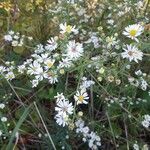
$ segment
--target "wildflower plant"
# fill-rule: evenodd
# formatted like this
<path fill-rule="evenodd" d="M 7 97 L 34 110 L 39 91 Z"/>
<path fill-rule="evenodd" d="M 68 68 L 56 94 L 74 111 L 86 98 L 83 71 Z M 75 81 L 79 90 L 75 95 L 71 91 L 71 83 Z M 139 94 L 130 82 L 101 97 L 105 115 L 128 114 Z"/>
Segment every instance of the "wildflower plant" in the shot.
<path fill-rule="evenodd" d="M 9 1 L 0 2 L 0 37 L 0 141 L 0 149 L 64 149 L 68 150 L 73 149 L 109 150 L 117 149 L 122 150 L 127 149 L 144 150 L 148 150 L 150 145 L 149 139 L 150 133 L 150 71 L 149 73 L 150 54 L 149 50 L 150 46 L 150 25 L 149 23 L 150 5 L 148 0 L 140 1 L 134 0 L 112 1 L 108 0 L 104 1 L 100 0 L 49 0 Z"/>

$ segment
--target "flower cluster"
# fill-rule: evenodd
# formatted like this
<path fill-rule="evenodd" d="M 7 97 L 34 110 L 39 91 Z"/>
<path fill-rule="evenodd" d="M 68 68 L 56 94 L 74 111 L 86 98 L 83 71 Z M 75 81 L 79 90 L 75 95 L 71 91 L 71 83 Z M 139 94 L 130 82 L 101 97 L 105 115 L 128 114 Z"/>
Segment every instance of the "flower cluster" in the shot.
<path fill-rule="evenodd" d="M 130 62 L 134 60 L 134 61 L 138 63 L 138 60 L 142 60 L 143 54 L 143 52 L 139 51 L 137 47 L 134 45 L 130 45 L 132 44 L 125 46 L 128 48 L 124 48 L 124 51 L 126 51 L 121 54 L 123 58 L 128 58 Z M 144 30 L 144 28 L 139 24 L 133 24 L 135 25 L 130 25 L 127 27 L 126 27 L 124 32 L 123 33 L 124 35 L 128 37 L 137 41 L 138 43 L 138 41 L 137 37 L 142 34 L 142 33 Z"/>
<path fill-rule="evenodd" d="M 61 94 L 57 93 L 57 96 L 54 97 L 58 100 L 56 100 L 56 104 L 55 111 L 58 113 L 55 116 L 55 117 L 57 124 L 61 126 L 62 125 L 63 127 L 67 125 L 68 126 L 73 126 L 74 129 L 74 124 L 71 120 L 71 116 L 75 111 L 76 107 L 73 107 L 72 103 L 69 103 L 69 100 L 65 98 L 65 97 L 62 92 Z M 100 145 L 101 147 L 101 141 L 100 137 L 95 133 L 96 132 L 90 131 L 89 127 L 88 127 L 84 125 L 84 122 L 81 118 L 76 121 L 75 120 L 76 133 L 84 135 L 83 136 L 83 140 L 84 142 L 88 142 L 89 148 L 97 150 Z M 85 91 L 85 89 L 80 91 L 77 91 L 77 93 L 74 97 L 75 101 L 77 101 L 77 105 L 80 104 L 87 104 L 87 100 L 86 102 L 85 99 L 88 99 L 87 94 Z M 82 112 L 78 112 L 78 115 L 81 116 L 84 114 Z"/>
<path fill-rule="evenodd" d="M 100 138 L 95 132 L 91 131 L 90 130 L 88 126 L 85 126 L 85 123 L 81 118 L 79 119 L 75 122 L 76 128 L 76 133 L 80 134 L 84 137 L 82 138 L 83 142 L 88 142 L 89 149 L 90 148 L 94 150 L 97 150 L 100 145 L 101 147 L 101 140 Z"/>
<path fill-rule="evenodd" d="M 8 100 L 12 97 L 12 93 L 8 93 L 10 94 L 4 94 L 6 95 L 1 94 L 0 97 L 1 95 L 0 106 L 0 139 L 6 140 L 4 139 L 6 139 L 11 135 L 12 131 L 10 128 L 11 121 L 8 115 L 9 111 L 9 104 Z"/>
<path fill-rule="evenodd" d="M 70 120 L 69 115 L 72 115 L 73 114 L 73 110 L 75 110 L 75 109 L 72 104 L 73 103 L 69 103 L 69 100 L 65 98 L 65 97 L 62 92 L 60 95 L 58 92 L 56 97 L 55 95 L 56 100 L 57 98 L 56 104 L 55 111 L 57 111 L 57 113 L 55 117 L 57 124 L 62 125 L 64 127 L 66 124 L 67 126 Z M 78 90 L 75 96 L 74 94 L 74 99 L 77 105 L 82 104 L 87 104 L 89 103 L 85 100 L 89 99 L 88 95 L 85 89 L 81 89 L 79 92 Z"/>
<path fill-rule="evenodd" d="M 60 94 L 56 94 L 58 95 L 54 97 L 57 98 L 56 104 L 55 111 L 57 111 L 57 113 L 55 117 L 56 121 L 58 125 L 62 125 L 64 127 L 66 125 L 68 125 L 69 118 L 70 117 L 68 116 L 73 114 L 74 107 L 73 109 L 72 103 L 69 103 L 69 100 L 66 99 L 62 93 Z"/>
<path fill-rule="evenodd" d="M 141 147 L 147 140 L 150 123 L 150 119 L 148 101 L 150 96 L 149 53 L 149 30 L 150 32 L 148 1 L 124 0 L 120 1 L 78 0 L 54 0 L 48 5 L 48 1 L 38 0 L 35 1 L 31 0 L 27 3 L 23 0 L 14 5 L 7 2 L 0 2 L 1 11 L 5 18 L 0 21 L 2 43 L 0 47 L 0 91 L 7 93 L 14 92 L 12 98 L 14 106 L 8 106 L 10 117 L 4 113 L 6 106 L 5 98 L 0 103 L 0 122 L 7 127 L 9 119 L 15 117 L 14 122 L 16 122 L 18 112 L 22 111 L 22 106 L 26 108 L 35 101 L 48 109 L 43 109 L 43 111 L 55 111 L 55 116 L 49 113 L 48 119 L 55 119 L 55 123 L 51 130 L 52 134 L 61 135 L 56 138 L 52 136 L 52 140 L 57 149 L 66 149 L 70 146 L 65 139 L 64 135 L 71 137 L 69 142 L 71 143 L 72 149 L 85 149 L 88 143 L 89 149 L 100 149 L 101 143 L 101 138 L 103 138 L 103 144 L 102 149 L 107 147 L 110 149 L 109 144 L 114 149 L 118 148 L 120 149 L 125 147 L 137 150 L 141 148 L 146 149 L 146 146 Z M 41 137 L 49 138 L 49 134 L 41 131 L 37 133 L 40 127 L 35 125 L 39 123 L 39 114 L 43 112 L 37 107 L 36 109 L 38 113 L 33 116 L 34 112 L 30 113 L 29 117 L 33 117 L 34 125 L 25 117 L 24 123 L 21 128 L 26 129 L 26 125 L 31 124 L 32 134 L 38 136 L 40 144 L 44 147 L 47 141 Z M 138 127 L 137 119 L 147 129 L 144 134 L 139 130 L 136 132 L 130 132 L 134 126 Z M 16 135 L 16 143 L 22 141 L 25 143 L 26 132 L 22 134 L 22 129 Z M 47 116 L 40 115 L 43 124 L 49 131 L 48 121 L 43 122 Z M 78 144 L 79 142 L 74 140 L 78 135 L 81 137 L 84 144 Z M 0 136 L 7 138 L 5 133 L 0 124 Z M 142 135 L 143 139 L 137 137 L 137 133 Z M 25 53 L 16 53 L 21 49 Z M 46 100 L 55 98 L 55 102 Z M 142 121 L 139 114 L 144 114 Z M 24 14 L 27 10 L 31 15 Z M 3 140 L 1 140 L 0 145 L 3 145 Z M 132 143 L 136 140 L 141 142 Z M 39 17 L 35 17 L 37 13 Z M 2 98 L 0 93 L 0 101 Z M 52 129 L 56 129 L 55 133 Z M 125 137 L 122 133 L 126 133 Z M 56 124 L 60 126 L 55 127 Z"/>
<path fill-rule="evenodd" d="M 142 72 L 141 70 L 137 70 L 139 71 L 135 71 L 135 73 L 136 77 L 128 77 L 128 80 L 130 84 L 136 87 L 138 87 L 144 91 L 146 91 L 148 87 L 148 84 L 146 80 L 147 76 L 147 74 Z"/>
<path fill-rule="evenodd" d="M 4 37 L 4 39 L 6 42 L 10 42 L 13 47 L 19 46 L 17 47 L 19 47 L 23 46 L 25 39 L 26 38 L 29 40 L 32 40 L 32 37 L 26 37 L 24 36 L 26 35 L 22 35 L 18 32 L 16 33 L 13 31 L 9 31 L 8 34 L 7 33 Z"/>
<path fill-rule="evenodd" d="M 83 77 L 82 80 L 80 87 L 80 89 L 87 89 L 91 87 L 91 86 L 95 84 L 96 83 L 92 80 L 89 80 L 85 77 Z"/>
<path fill-rule="evenodd" d="M 5 66 L 0 66 L 0 74 L 5 78 L 8 80 L 11 80 L 15 78 L 15 74 L 14 71 L 16 68 L 14 64 L 14 61 L 10 62 L 6 61 L 8 62 L 5 62 Z"/>
<path fill-rule="evenodd" d="M 75 61 L 80 57 L 83 55 L 83 44 L 78 43 L 80 42 L 75 42 L 75 40 L 69 41 L 66 45 L 67 48 L 62 50 L 62 53 L 57 53 L 58 43 L 58 37 L 52 37 L 47 41 L 46 45 L 42 45 L 42 44 L 37 45 L 35 49 L 35 53 L 31 55 L 31 58 L 26 60 L 23 64 L 18 66 L 18 72 L 22 74 L 25 72 L 32 77 L 31 84 L 32 82 L 32 87 L 36 87 L 39 83 L 39 82 L 44 80 L 45 79 L 49 81 L 49 83 L 53 84 L 57 82 L 58 82 L 58 75 L 60 74 L 64 74 L 64 69 L 72 66 L 74 61 Z M 67 26 L 65 22 L 64 26 L 62 23 L 60 26 L 61 31 L 60 32 L 61 34 L 70 33 L 76 31 L 78 31 L 73 27 L 69 25 Z M 56 61 L 57 59 L 57 63 Z"/>

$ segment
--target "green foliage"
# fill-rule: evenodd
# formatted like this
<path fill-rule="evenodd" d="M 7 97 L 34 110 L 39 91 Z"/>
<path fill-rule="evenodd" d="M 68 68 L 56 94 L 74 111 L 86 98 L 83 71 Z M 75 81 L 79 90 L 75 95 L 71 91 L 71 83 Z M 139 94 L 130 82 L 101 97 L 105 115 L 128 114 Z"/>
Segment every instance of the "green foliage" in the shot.
<path fill-rule="evenodd" d="M 150 115 L 150 70 L 149 66 L 150 62 L 150 23 L 149 25 L 150 3 L 148 0 L 139 1 L 135 0 L 114 0 L 82 0 L 84 1 L 75 0 L 74 4 L 68 1 L 62 0 L 0 0 L 0 120 L 0 149 L 4 150 L 31 149 L 43 149 L 54 150 L 53 143 L 57 150 L 61 149 L 70 150 L 80 149 L 84 150 L 89 148 L 89 140 L 83 143 L 84 137 L 81 132 L 77 133 L 75 122 L 82 118 L 85 122 L 86 127 L 100 137 L 102 146 L 96 149 L 109 150 L 126 150 L 133 149 L 134 144 L 138 143 L 139 149 L 148 150 L 146 145 L 150 146 L 150 130 L 142 125 L 145 115 Z M 68 120 L 68 124 L 64 127 L 58 125 L 56 121 L 56 106 L 58 102 L 55 96 L 59 93 L 63 93 L 65 97 L 73 107 L 73 112 Z M 68 48 L 68 43 L 74 39 L 79 45 L 81 43 L 84 51 L 80 58 L 71 60 L 72 64 L 68 67 L 61 67 L 60 62 L 66 57 Z M 51 36 L 58 45 L 55 50 L 48 49 L 45 54 L 50 55 L 48 60 L 55 59 L 47 72 L 45 71 L 47 66 L 46 59 L 38 60 L 42 68 L 45 72 L 40 71 L 33 65 L 36 59 L 42 59 L 36 56 L 46 57 L 40 52 L 34 52 L 41 46 L 45 50 L 46 45 L 50 44 Z M 122 54 L 126 44 L 131 44 L 136 46 L 143 54 L 142 60 L 137 63 L 128 59 L 123 59 Z M 95 82 L 86 89 L 88 97 L 88 104 L 77 105 L 75 98 L 77 91 L 81 91 L 81 85 L 83 85 L 83 77 L 90 81 Z M 137 37 L 139 41 L 133 39 L 122 34 L 126 27 L 133 24 L 139 24 L 144 28 L 141 34 Z M 10 31 L 14 31 L 13 35 L 18 36 L 18 41 L 13 39 L 17 44 L 13 46 L 13 41 L 6 40 L 5 37 Z M 58 83 L 51 83 L 51 80 L 46 80 L 46 74 L 50 78 L 56 76 Z M 60 32 L 60 24 L 66 24 L 66 30 L 64 34 Z M 78 33 L 70 32 L 70 28 L 78 28 Z M 143 90 L 141 86 L 142 78 L 146 88 Z M 142 75 L 136 75 L 137 70 L 141 70 Z M 12 71 L 15 77 L 8 76 Z M 2 121 L 3 116 L 7 118 L 7 121 Z M 38 84 L 31 82 L 38 79 Z M 26 68 L 18 68 L 23 64 Z M 31 70 L 35 72 L 31 74 Z M 37 104 L 37 109 L 34 105 Z"/>

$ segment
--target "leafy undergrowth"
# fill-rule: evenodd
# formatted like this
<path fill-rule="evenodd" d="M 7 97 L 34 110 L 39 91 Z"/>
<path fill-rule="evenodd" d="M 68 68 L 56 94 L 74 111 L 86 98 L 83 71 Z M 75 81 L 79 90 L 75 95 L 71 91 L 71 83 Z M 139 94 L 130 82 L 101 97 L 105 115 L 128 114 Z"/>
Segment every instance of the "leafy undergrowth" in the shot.
<path fill-rule="evenodd" d="M 62 149 L 69 150 L 85 150 L 90 149 L 94 150 L 98 149 L 105 150 L 148 150 L 150 147 L 150 85 L 150 27 L 150 4 L 149 0 L 64 0 L 0 0 L 0 150 L 35 149 L 39 149 L 58 150 Z"/>

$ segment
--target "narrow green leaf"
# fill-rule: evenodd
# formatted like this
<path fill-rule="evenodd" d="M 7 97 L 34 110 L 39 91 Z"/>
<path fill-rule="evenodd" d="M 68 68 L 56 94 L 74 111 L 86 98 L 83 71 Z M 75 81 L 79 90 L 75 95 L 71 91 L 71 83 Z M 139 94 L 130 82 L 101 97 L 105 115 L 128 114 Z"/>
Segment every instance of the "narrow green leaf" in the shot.
<path fill-rule="evenodd" d="M 24 112 L 20 118 L 17 124 L 16 125 L 16 126 L 13 131 L 8 144 L 6 148 L 6 150 L 11 150 L 12 148 L 12 143 L 17 131 L 18 131 L 20 127 L 28 115 L 31 107 L 31 104 L 30 106 L 26 108 Z"/>

